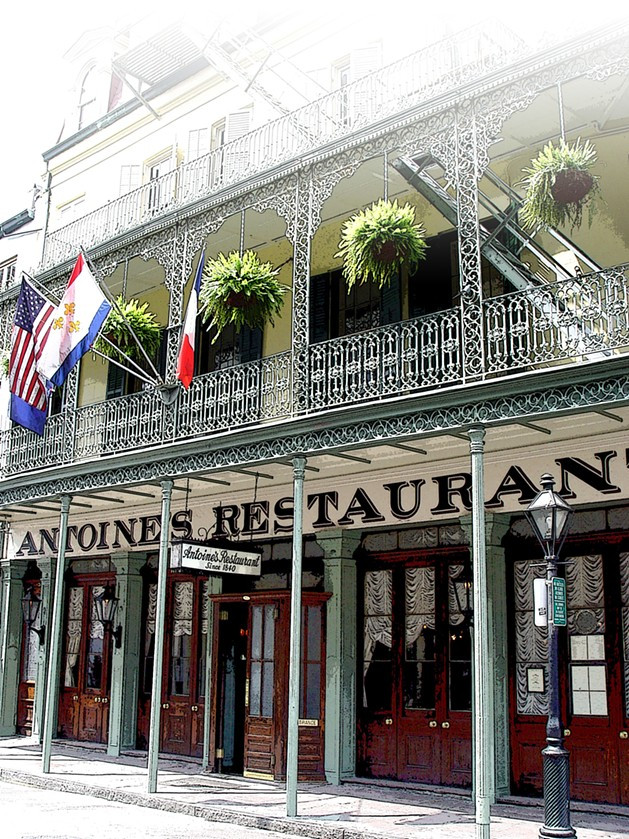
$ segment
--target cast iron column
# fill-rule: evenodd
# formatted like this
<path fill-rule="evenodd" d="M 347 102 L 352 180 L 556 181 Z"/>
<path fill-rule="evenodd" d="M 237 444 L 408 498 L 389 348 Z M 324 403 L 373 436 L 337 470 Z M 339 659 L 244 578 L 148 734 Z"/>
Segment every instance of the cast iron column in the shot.
<path fill-rule="evenodd" d="M 287 745 L 286 786 L 286 808 L 287 816 L 293 817 L 297 815 L 297 798 L 299 715 L 301 663 L 301 630 L 303 523 L 303 503 L 304 481 L 306 459 L 302 455 L 292 458 L 294 481 L 294 516 L 292 550 L 291 605 L 290 618 L 289 687 Z"/>
<path fill-rule="evenodd" d="M 173 481 L 164 479 L 161 483 L 162 489 L 161 526 L 157 590 L 156 597 L 155 640 L 154 659 L 152 679 L 150 721 L 148 752 L 148 792 L 153 793 L 157 791 L 158 757 L 160 740 L 163 657 L 165 626 L 166 585 L 167 581 L 168 559 L 168 549 L 170 525 L 170 510 Z"/>
<path fill-rule="evenodd" d="M 44 723 L 42 747 L 42 772 L 47 774 L 50 770 L 51 750 L 53 734 L 53 730 L 56 726 L 59 693 L 61 638 L 63 620 L 65 557 L 69 509 L 71 500 L 69 495 L 61 496 L 58 552 L 53 597 L 52 624 L 49 630 L 49 656 L 47 672 L 46 695 L 44 711 Z"/>

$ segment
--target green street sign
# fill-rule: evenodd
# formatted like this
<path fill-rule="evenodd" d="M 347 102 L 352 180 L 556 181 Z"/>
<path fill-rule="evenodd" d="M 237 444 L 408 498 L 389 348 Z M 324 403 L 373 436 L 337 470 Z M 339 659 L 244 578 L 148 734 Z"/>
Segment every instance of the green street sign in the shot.
<path fill-rule="evenodd" d="M 567 613 L 566 584 L 565 579 L 558 577 L 554 577 L 552 581 L 552 617 L 553 623 L 557 626 L 567 626 Z"/>

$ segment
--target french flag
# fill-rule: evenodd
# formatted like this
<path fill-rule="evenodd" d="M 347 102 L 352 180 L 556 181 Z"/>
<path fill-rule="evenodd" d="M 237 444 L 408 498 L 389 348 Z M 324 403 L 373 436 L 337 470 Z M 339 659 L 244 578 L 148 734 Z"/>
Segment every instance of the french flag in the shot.
<path fill-rule="evenodd" d="M 183 334 L 177 364 L 177 376 L 186 390 L 190 386 L 194 373 L 194 359 L 198 302 L 205 257 L 205 250 L 203 250 L 197 268 L 195 279 L 188 303 L 183 329 Z"/>

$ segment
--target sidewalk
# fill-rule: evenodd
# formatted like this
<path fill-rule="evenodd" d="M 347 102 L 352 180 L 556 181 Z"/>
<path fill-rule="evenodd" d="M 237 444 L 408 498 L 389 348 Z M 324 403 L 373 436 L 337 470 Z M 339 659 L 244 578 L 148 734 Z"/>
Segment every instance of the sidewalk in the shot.
<path fill-rule="evenodd" d="M 350 782 L 340 786 L 305 784 L 299 785 L 298 818 L 290 819 L 285 816 L 285 793 L 283 784 L 203 772 L 199 762 L 160 758 L 157 794 L 147 793 L 146 754 L 133 752 L 117 758 L 108 756 L 102 747 L 54 742 L 50 774 L 42 775 L 40 746 L 27 738 L 0 739 L 0 780 L 50 788 L 187 814 L 206 819 L 321 839 L 466 839 L 475 835 L 473 807 L 469 794 L 422 790 L 372 783 Z M 536 839 L 544 815 L 540 800 L 514 799 L 492 807 L 491 839 Z M 572 823 L 577 828 L 579 839 L 627 839 L 629 835 L 629 809 L 575 804 L 572 811 Z"/>

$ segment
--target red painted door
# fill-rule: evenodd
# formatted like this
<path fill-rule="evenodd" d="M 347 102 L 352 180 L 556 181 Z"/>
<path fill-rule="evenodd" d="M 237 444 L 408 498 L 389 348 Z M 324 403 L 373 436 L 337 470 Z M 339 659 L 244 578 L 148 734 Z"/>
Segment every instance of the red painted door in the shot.
<path fill-rule="evenodd" d="M 178 574 L 169 579 L 167 604 L 165 658 L 161 723 L 161 748 L 164 752 L 192 756 L 201 756 L 203 752 L 203 730 L 207 637 L 207 577 Z"/>
<path fill-rule="evenodd" d="M 570 754 L 571 797 L 575 800 L 629 804 L 629 722 L 627 709 L 629 690 L 629 553 L 598 544 L 596 550 L 564 549 L 569 624 L 560 636 L 561 695 L 566 747 Z M 536 570 L 528 559 L 514 563 L 515 641 L 515 660 L 512 672 L 512 700 L 515 706 L 512 728 L 513 772 L 516 792 L 542 793 L 542 765 L 541 750 L 545 744 L 546 707 L 546 630 L 533 625 L 532 580 Z"/>
<path fill-rule="evenodd" d="M 110 667 L 112 651 L 112 638 L 109 630 L 105 630 L 101 622 L 96 619 L 94 597 L 102 593 L 106 585 L 115 583 L 114 577 L 87 576 L 79 578 L 73 578 L 67 589 L 66 611 L 64 630 L 64 652 L 62 666 L 58 725 L 61 736 L 82 741 L 105 743 L 108 737 L 110 678 Z"/>
<path fill-rule="evenodd" d="M 471 644 L 469 628 L 465 623 L 454 593 L 454 582 L 463 570 L 463 556 L 423 557 L 401 556 L 395 564 L 375 566 L 366 571 L 363 578 L 362 669 L 359 723 L 359 773 L 368 776 L 465 787 L 471 784 Z"/>

